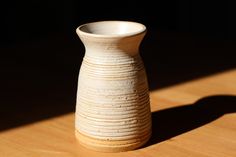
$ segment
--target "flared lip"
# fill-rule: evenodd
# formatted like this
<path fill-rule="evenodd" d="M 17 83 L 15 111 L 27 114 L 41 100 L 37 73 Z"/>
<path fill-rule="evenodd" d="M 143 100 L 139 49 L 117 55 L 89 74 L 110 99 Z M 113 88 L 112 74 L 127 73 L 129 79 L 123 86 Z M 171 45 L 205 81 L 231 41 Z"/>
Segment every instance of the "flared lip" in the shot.
<path fill-rule="evenodd" d="M 140 23 L 132 21 L 123 21 L 115 20 L 112 20 L 108 21 L 101 21 L 86 23 L 79 26 L 76 30 L 77 34 L 79 34 L 92 37 L 112 38 L 127 37 L 133 36 L 147 32 L 146 31 L 146 26 Z M 126 33 L 116 33 L 118 34 L 110 33 L 112 34 L 106 33 L 105 34 L 99 33 L 95 33 L 87 31 L 85 31 L 86 29 L 87 28 L 93 25 L 93 27 L 104 25 L 105 26 L 109 26 L 120 25 L 118 24 L 123 24 L 127 26 L 128 27 L 134 27 L 135 30 L 124 32 Z"/>

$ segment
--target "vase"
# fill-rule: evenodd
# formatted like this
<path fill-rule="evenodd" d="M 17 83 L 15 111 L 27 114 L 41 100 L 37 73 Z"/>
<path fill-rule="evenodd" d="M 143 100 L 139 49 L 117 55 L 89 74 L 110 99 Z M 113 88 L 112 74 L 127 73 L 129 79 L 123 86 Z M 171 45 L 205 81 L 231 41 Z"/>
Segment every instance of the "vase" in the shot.
<path fill-rule="evenodd" d="M 80 69 L 78 80 L 75 120 L 75 133 L 79 143 L 85 147 L 98 151 L 107 152 L 115 152 L 126 151 L 136 149 L 144 145 L 149 139 L 151 135 L 151 117 L 148 84 L 145 69 L 139 53 L 139 48 L 144 36 L 146 32 L 146 27 L 140 23 L 128 21 L 99 21 L 81 25 L 76 30 L 77 33 L 85 48 L 85 54 Z"/>

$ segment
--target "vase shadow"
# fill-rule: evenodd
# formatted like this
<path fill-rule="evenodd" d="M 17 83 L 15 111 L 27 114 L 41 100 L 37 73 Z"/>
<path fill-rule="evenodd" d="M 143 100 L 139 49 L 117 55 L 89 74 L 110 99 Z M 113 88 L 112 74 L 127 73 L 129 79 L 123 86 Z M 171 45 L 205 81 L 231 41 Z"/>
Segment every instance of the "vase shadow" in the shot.
<path fill-rule="evenodd" d="M 176 136 L 192 130 L 199 127 L 211 122 L 228 113 L 232 113 L 236 112 L 236 96 L 226 95 L 216 95 L 212 96 L 204 97 L 193 104 L 176 107 L 171 108 L 158 111 L 152 113 L 152 122 L 153 126 L 152 131 L 152 136 L 148 143 L 144 147 L 150 146 L 155 144 L 169 139 Z"/>

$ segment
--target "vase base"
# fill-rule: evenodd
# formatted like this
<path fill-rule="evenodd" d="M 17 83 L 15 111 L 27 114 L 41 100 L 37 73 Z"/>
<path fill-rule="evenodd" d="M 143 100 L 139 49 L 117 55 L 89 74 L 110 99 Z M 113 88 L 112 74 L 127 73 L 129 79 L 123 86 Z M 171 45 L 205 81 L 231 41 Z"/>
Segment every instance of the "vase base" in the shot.
<path fill-rule="evenodd" d="M 75 133 L 77 139 L 81 145 L 89 149 L 101 152 L 121 152 L 133 150 L 138 148 L 142 146 L 146 143 L 147 143 L 150 138 L 151 134 L 151 132 L 148 133 L 148 134 L 141 136 L 137 139 L 121 140 L 104 140 L 88 137 L 88 136 L 83 134 L 76 130 Z"/>

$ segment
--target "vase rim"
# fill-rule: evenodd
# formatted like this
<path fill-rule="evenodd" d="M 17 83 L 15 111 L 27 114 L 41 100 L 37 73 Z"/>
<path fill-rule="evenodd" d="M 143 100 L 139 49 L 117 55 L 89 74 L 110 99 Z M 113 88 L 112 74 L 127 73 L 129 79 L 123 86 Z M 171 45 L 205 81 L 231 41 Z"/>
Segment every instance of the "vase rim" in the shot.
<path fill-rule="evenodd" d="M 146 27 L 144 24 L 132 21 L 126 21 L 112 20 L 110 20 L 105 21 L 101 21 L 86 23 L 79 26 L 76 30 L 77 34 L 79 34 L 92 37 L 109 38 L 113 38 L 128 37 L 135 36 L 146 32 Z"/>

